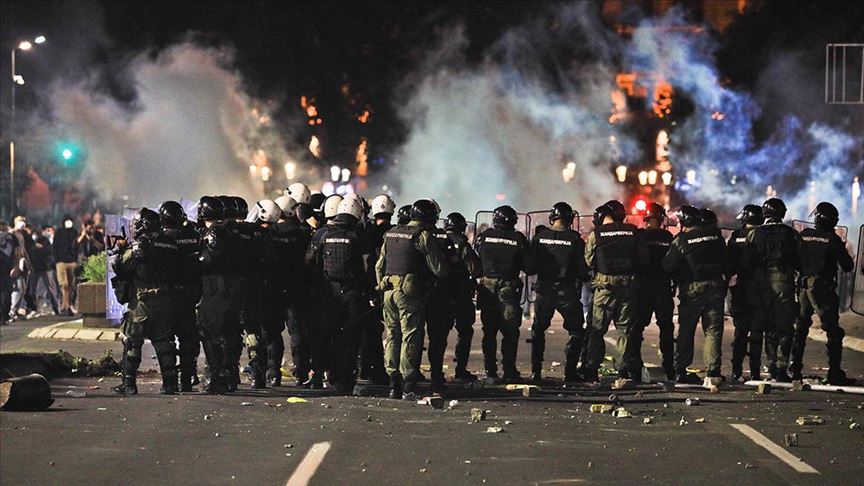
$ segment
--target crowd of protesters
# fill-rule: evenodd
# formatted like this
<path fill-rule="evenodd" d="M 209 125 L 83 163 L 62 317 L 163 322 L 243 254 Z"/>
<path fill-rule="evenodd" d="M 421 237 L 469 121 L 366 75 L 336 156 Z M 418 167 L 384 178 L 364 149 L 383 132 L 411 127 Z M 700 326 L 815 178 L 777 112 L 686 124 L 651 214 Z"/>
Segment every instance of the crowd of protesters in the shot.
<path fill-rule="evenodd" d="M 101 224 L 99 212 L 76 219 L 66 214 L 59 225 L 34 225 L 23 215 L 15 216 L 11 226 L 8 221 L 0 220 L 0 323 L 5 324 L 18 320 L 24 320 L 46 315 L 57 315 L 72 316 L 76 314 L 76 285 L 81 273 L 82 263 L 88 258 L 104 250 L 104 232 Z"/>

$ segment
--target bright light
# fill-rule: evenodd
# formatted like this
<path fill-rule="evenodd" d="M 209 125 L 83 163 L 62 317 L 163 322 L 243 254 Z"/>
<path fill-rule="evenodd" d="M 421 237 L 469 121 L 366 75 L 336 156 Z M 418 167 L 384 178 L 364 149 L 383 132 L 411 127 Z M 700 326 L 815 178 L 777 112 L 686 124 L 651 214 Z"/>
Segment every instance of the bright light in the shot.
<path fill-rule="evenodd" d="M 284 165 L 284 169 L 286 176 L 287 180 L 293 180 L 296 176 L 296 163 L 292 162 L 286 162 Z"/>
<path fill-rule="evenodd" d="M 265 182 L 269 180 L 271 174 L 271 170 L 269 166 L 263 166 L 261 169 L 261 180 Z"/>
<path fill-rule="evenodd" d="M 331 174 L 331 180 L 334 182 L 338 182 L 340 178 L 341 172 L 341 168 L 335 165 L 330 168 Z"/>
<path fill-rule="evenodd" d="M 329 196 L 335 193 L 335 187 L 333 183 L 331 182 L 325 182 L 322 186 L 322 192 L 325 196 Z"/>
<path fill-rule="evenodd" d="M 348 182 L 350 178 L 351 174 L 350 170 L 344 167 L 341 171 L 341 176 L 342 182 Z"/>
<path fill-rule="evenodd" d="M 69 149 L 63 149 L 62 154 L 61 152 L 62 157 L 66 160 L 70 160 L 72 158 L 73 154 L 73 152 Z"/>
<path fill-rule="evenodd" d="M 671 185 L 672 180 L 672 176 L 671 172 L 665 172 L 661 174 L 661 179 L 664 185 L 669 186 L 667 185 Z"/>
<path fill-rule="evenodd" d="M 648 172 L 648 182 L 651 186 L 652 185 L 656 184 L 657 180 L 657 172 L 654 170 L 652 170 Z"/>
<path fill-rule="evenodd" d="M 308 147 L 313 156 L 317 158 L 321 158 L 321 145 L 318 137 L 313 135 L 310 140 L 309 146 Z"/>
<path fill-rule="evenodd" d="M 618 181 L 623 183 L 626 179 L 627 171 L 627 167 L 623 165 L 616 167 L 615 171 L 617 178 Z"/>
<path fill-rule="evenodd" d="M 506 195 L 504 194 L 496 194 L 496 200 L 498 201 L 502 201 L 506 200 Z"/>
<path fill-rule="evenodd" d="M 691 185 L 695 185 L 696 181 L 696 171 L 691 169 L 686 172 L 686 177 L 687 183 Z"/>
<path fill-rule="evenodd" d="M 253 164 L 249 165 L 249 171 L 251 176 L 255 176 L 257 172 L 257 166 Z"/>
<path fill-rule="evenodd" d="M 46 37 L 41 35 L 35 38 L 34 41 L 35 44 L 43 44 L 45 41 L 46 43 Z"/>
<path fill-rule="evenodd" d="M 647 204 L 645 200 L 643 199 L 639 199 L 635 202 L 634 206 L 636 210 L 640 212 L 644 212 L 647 208 Z"/>
<path fill-rule="evenodd" d="M 27 51 L 29 50 L 34 46 L 28 41 L 22 41 L 17 48 L 23 51 Z"/>
<path fill-rule="evenodd" d="M 567 163 L 567 169 L 572 172 L 575 172 L 576 168 L 576 164 L 572 161 Z"/>
<path fill-rule="evenodd" d="M 647 185 L 648 181 L 648 172 L 646 171 L 642 171 L 638 173 L 638 178 L 640 185 Z"/>
<path fill-rule="evenodd" d="M 16 84 L 20 85 L 24 85 L 25 83 L 24 79 L 22 75 L 15 75 L 13 79 Z"/>

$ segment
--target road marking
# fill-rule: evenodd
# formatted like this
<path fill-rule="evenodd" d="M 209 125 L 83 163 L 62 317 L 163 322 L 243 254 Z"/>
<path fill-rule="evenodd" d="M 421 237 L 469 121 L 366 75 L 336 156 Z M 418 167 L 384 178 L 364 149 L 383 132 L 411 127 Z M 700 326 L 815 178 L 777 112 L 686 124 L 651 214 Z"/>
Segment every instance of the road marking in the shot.
<path fill-rule="evenodd" d="M 313 445 L 309 450 L 301 462 L 287 481 L 286 486 L 306 486 L 314 475 L 329 450 L 331 446 L 331 442 L 321 442 Z"/>
<path fill-rule="evenodd" d="M 765 436 L 748 425 L 742 424 L 729 424 L 734 428 L 749 438 L 758 445 L 766 449 L 772 454 L 800 473 L 809 473 L 820 474 L 817 470 L 799 458 L 793 455 L 780 446 L 773 442 Z"/>
<path fill-rule="evenodd" d="M 845 336 L 843 340 L 843 347 L 864 353 L 864 339 L 850 336 Z M 812 328 L 809 330 L 808 337 L 812 340 L 825 343 L 827 342 L 827 333 L 820 329 L 816 328 Z"/>

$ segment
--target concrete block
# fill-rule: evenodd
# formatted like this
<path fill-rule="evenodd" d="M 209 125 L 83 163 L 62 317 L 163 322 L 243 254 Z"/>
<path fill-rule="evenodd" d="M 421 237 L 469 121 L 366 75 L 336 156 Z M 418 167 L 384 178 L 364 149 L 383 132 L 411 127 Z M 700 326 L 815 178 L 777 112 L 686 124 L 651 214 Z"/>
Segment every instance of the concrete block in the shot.
<path fill-rule="evenodd" d="M 102 330 L 86 329 L 80 329 L 75 336 L 75 339 L 88 340 L 99 340 L 100 335 L 102 334 Z"/>
<path fill-rule="evenodd" d="M 108 330 L 110 331 L 102 331 L 98 339 L 101 341 L 114 341 L 119 340 L 119 332 Z"/>

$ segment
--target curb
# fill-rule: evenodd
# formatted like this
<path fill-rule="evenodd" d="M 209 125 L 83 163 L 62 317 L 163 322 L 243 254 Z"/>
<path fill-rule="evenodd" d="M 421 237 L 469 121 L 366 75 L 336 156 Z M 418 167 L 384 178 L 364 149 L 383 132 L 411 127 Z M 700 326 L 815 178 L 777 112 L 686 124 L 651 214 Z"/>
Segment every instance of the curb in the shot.
<path fill-rule="evenodd" d="M 842 347 L 864 353 L 864 339 L 863 339 L 846 335 L 843 339 Z M 827 343 L 827 333 L 821 329 L 817 328 L 811 328 L 809 331 L 808 337 L 813 340 L 818 342 Z"/>
<path fill-rule="evenodd" d="M 63 322 L 35 329 L 28 334 L 28 338 L 49 339 L 66 339 L 88 341 L 115 341 L 119 340 L 120 330 L 111 328 L 64 328 L 63 326 L 73 323 L 82 323 L 83 319 Z"/>

